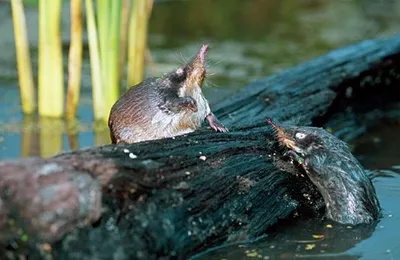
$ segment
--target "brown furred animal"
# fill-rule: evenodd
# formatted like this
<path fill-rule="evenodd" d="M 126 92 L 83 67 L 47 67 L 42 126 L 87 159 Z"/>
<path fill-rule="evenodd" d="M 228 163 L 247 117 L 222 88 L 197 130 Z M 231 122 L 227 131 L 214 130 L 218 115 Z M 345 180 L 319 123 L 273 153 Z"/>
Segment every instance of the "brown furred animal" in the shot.
<path fill-rule="evenodd" d="M 186 65 L 175 70 L 161 77 L 148 79 L 129 89 L 114 105 L 111 110 L 108 123 L 113 143 L 132 143 L 157 139 L 168 138 L 193 132 L 201 126 L 202 122 L 206 119 L 211 127 L 216 131 L 224 132 L 228 131 L 211 111 L 209 105 L 202 92 L 201 88 L 206 74 L 205 63 L 205 56 L 208 49 L 208 45 L 203 45 L 195 58 Z"/>

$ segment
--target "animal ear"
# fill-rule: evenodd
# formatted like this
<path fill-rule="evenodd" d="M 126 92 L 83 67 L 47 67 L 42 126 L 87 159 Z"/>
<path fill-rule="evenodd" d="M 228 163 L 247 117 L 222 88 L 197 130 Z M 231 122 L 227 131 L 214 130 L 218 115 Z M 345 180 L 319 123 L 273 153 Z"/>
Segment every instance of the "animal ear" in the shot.
<path fill-rule="evenodd" d="M 177 82 L 179 83 L 185 80 L 186 78 L 187 73 L 187 69 L 184 67 L 180 67 L 171 73 L 171 79 L 173 82 Z"/>

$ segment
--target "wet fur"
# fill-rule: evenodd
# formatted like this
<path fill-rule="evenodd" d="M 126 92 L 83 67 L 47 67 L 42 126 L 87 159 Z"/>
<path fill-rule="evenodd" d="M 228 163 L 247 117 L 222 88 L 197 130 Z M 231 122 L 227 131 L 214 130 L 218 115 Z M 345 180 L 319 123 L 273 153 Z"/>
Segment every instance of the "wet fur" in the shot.
<path fill-rule="evenodd" d="M 327 132 L 323 128 L 309 127 L 286 127 L 284 131 L 287 137 L 295 141 L 297 148 L 300 153 L 296 151 L 298 157 L 302 157 L 303 161 L 302 166 L 311 180 L 319 190 L 325 201 L 326 207 L 326 217 L 343 224 L 350 224 L 354 225 L 364 223 L 370 223 L 380 218 L 380 205 L 376 195 L 375 189 L 365 170 L 349 150 L 347 144 Z M 296 140 L 295 133 L 303 133 L 307 136 L 302 140 Z"/>

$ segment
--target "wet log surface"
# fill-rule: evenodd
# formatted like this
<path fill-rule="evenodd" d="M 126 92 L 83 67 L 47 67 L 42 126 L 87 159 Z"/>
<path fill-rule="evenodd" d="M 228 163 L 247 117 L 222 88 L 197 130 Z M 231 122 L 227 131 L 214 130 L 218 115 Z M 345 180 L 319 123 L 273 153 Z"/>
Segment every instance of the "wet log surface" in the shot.
<path fill-rule="evenodd" d="M 232 132 L 218 134 L 206 128 L 189 135 L 170 139 L 126 145 L 109 145 L 68 152 L 49 159 L 32 159 L 0 162 L 0 217 L 1 239 L 6 246 L 1 251 L 4 260 L 26 254 L 39 257 L 52 256 L 58 259 L 146 259 L 177 256 L 185 258 L 211 247 L 236 241 L 250 241 L 266 234 L 273 235 L 281 226 L 293 224 L 302 219 L 322 219 L 324 206 L 321 196 L 306 178 L 300 178 L 288 173 L 290 165 L 280 161 L 271 130 L 265 123 L 265 117 L 269 116 L 279 123 L 328 127 L 343 140 L 350 141 L 381 122 L 398 122 L 400 115 L 400 37 L 367 41 L 337 50 L 278 74 L 254 82 L 232 97 L 214 106 L 214 112 Z"/>

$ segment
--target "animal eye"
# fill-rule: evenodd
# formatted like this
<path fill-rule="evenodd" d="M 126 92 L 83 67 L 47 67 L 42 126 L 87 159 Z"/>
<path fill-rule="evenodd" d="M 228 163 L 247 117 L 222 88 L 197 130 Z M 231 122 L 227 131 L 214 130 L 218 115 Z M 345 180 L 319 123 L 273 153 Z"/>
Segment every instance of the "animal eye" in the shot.
<path fill-rule="evenodd" d="M 306 136 L 306 134 L 299 132 L 298 131 L 295 135 L 295 138 L 300 140 L 305 138 Z"/>

